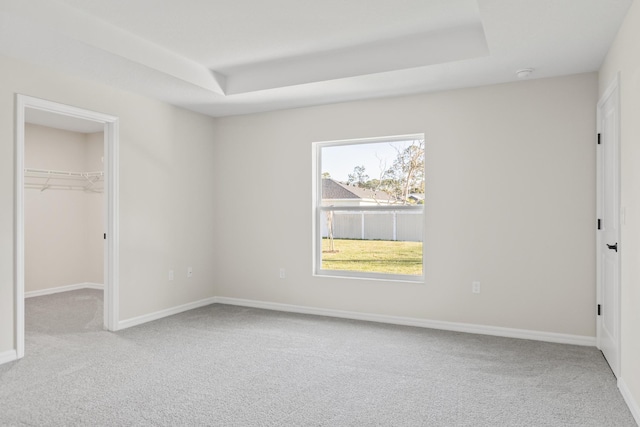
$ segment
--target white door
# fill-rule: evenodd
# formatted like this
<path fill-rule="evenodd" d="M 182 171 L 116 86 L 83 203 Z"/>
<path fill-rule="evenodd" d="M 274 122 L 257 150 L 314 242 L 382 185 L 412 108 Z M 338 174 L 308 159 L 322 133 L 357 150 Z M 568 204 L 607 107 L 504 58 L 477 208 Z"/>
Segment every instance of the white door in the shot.
<path fill-rule="evenodd" d="M 620 262 L 619 258 L 621 249 L 620 238 L 620 173 L 619 169 L 620 159 L 619 148 L 620 144 L 619 121 L 620 116 L 618 82 L 617 78 L 611 88 L 607 91 L 598 104 L 598 129 L 599 133 L 598 156 L 598 221 L 599 229 L 597 233 L 598 281 L 597 297 L 598 301 L 597 334 L 598 347 L 603 353 L 616 377 L 619 377 L 620 361 Z"/>

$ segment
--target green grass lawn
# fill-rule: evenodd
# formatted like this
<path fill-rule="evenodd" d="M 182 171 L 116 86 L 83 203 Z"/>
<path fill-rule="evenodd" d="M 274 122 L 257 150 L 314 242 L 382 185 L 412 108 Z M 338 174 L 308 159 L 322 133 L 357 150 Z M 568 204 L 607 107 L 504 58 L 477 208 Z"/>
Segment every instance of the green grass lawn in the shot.
<path fill-rule="evenodd" d="M 335 253 L 328 252 L 330 248 L 328 239 L 322 239 L 322 268 L 330 270 L 340 270 L 397 274 L 418 275 L 422 274 L 422 242 L 405 242 L 370 240 L 352 240 L 334 239 L 334 245 Z"/>

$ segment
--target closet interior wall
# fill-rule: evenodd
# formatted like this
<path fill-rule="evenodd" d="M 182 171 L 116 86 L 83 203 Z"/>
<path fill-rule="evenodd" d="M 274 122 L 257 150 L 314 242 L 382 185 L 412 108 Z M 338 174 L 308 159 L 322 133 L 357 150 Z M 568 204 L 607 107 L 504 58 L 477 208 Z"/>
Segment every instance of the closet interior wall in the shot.
<path fill-rule="evenodd" d="M 93 186 L 93 191 L 84 191 L 76 188 L 83 185 L 82 181 L 49 180 L 50 183 L 68 183 L 76 189 L 53 185 L 49 187 L 39 184 L 47 182 L 47 178 L 35 177 L 27 173 L 25 177 L 25 292 L 27 296 L 31 293 L 68 286 L 103 285 L 104 254 L 103 233 L 104 195 L 100 190 L 104 188 L 102 179 Z M 103 171 L 104 139 L 103 132 L 88 134 L 68 131 L 32 124 L 25 124 L 25 169 L 79 172 Z"/>

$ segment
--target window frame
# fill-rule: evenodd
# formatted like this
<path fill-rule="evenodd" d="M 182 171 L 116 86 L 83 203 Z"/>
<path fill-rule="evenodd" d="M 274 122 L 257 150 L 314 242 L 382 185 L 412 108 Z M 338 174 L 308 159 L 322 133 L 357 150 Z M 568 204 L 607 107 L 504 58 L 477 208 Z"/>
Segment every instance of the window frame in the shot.
<path fill-rule="evenodd" d="M 417 140 L 425 141 L 425 167 L 424 171 L 425 181 L 425 195 L 426 193 L 426 142 L 423 132 L 413 134 L 367 138 L 312 142 L 312 229 L 313 259 L 312 268 L 314 277 L 325 277 L 405 282 L 423 284 L 425 280 L 426 260 L 424 247 L 425 243 L 426 227 L 424 223 L 425 219 L 425 204 L 417 205 L 360 206 L 322 206 L 322 149 L 328 147 Z M 423 227 L 422 238 L 422 274 L 416 275 L 340 270 L 330 270 L 322 268 L 322 233 L 321 218 L 323 211 L 353 211 L 357 212 L 376 211 L 417 211 L 422 212 Z"/>

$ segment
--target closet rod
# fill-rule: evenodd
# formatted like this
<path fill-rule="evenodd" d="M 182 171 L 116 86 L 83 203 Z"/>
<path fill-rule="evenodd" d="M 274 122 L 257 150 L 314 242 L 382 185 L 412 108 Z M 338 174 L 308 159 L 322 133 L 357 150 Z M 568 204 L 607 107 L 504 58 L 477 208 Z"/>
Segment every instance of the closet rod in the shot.
<path fill-rule="evenodd" d="M 31 184 L 27 183 L 29 184 L 25 184 L 25 188 L 32 189 L 38 189 L 42 192 L 46 190 L 73 190 L 89 192 L 96 193 L 103 193 L 103 190 L 99 188 L 91 188 L 86 186 L 76 185 L 52 184 L 44 184 L 46 185 L 38 184 Z"/>
<path fill-rule="evenodd" d="M 84 178 L 95 177 L 104 177 L 104 171 L 88 172 L 77 172 L 67 171 L 47 170 L 41 169 L 25 168 L 24 171 L 27 174 L 32 174 L 49 176 L 54 177 Z"/>

